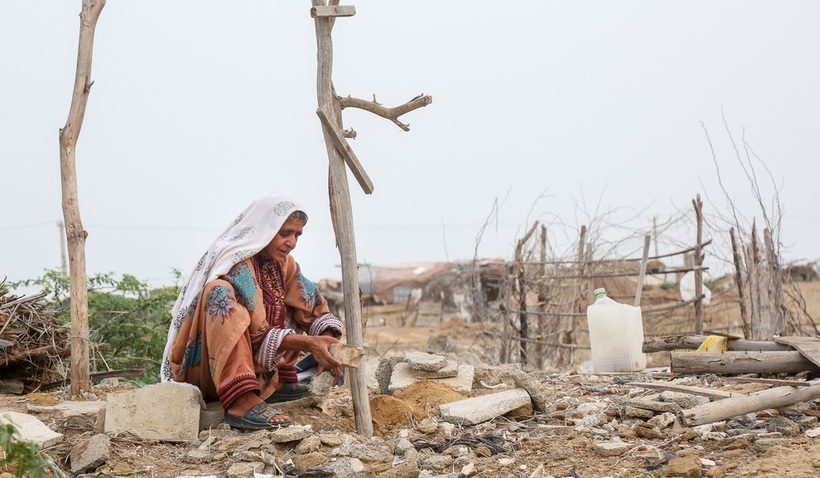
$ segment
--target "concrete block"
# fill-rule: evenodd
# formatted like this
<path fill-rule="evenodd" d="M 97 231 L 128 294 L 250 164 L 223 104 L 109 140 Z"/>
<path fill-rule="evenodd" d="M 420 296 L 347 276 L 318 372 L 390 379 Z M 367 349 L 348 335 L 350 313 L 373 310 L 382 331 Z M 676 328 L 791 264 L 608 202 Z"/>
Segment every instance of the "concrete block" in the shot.
<path fill-rule="evenodd" d="M 440 414 L 443 420 L 454 423 L 468 425 L 475 425 L 505 414 L 517 408 L 532 403 L 529 393 L 522 388 L 518 388 L 501 392 L 474 397 L 441 405 Z"/>
<path fill-rule="evenodd" d="M 99 401 L 62 401 L 55 405 L 43 405 L 27 404 L 26 409 L 36 413 L 59 412 L 65 418 L 80 416 L 94 419 L 101 408 L 105 407 L 106 402 L 97 400 Z"/>
<path fill-rule="evenodd" d="M 109 394 L 105 417 L 104 430 L 106 434 L 131 433 L 144 440 L 156 440 L 168 442 L 194 442 L 198 440 L 201 393 L 194 387 L 168 383 L 162 383 L 143 387 L 129 392 L 117 394 Z"/>
<path fill-rule="evenodd" d="M 474 366 L 463 364 L 458 366 L 458 375 L 455 377 L 439 379 L 435 379 L 435 381 L 448 386 L 454 390 L 461 393 L 470 393 L 472 390 L 472 386 L 474 371 Z M 397 363 L 393 368 L 388 389 L 392 393 L 406 388 L 419 380 L 415 375 L 408 363 Z"/>
<path fill-rule="evenodd" d="M 199 420 L 199 431 L 208 430 L 224 421 L 224 410 L 220 402 L 210 402 L 206 404 L 206 410 L 201 410 Z"/>
<path fill-rule="evenodd" d="M 63 435 L 52 430 L 42 422 L 36 418 L 30 415 L 17 412 L 8 411 L 4 412 L 0 412 L 0 423 L 4 424 L 11 423 L 17 428 L 17 437 L 22 440 L 33 442 L 38 445 L 41 449 L 54 445 L 62 441 Z"/>

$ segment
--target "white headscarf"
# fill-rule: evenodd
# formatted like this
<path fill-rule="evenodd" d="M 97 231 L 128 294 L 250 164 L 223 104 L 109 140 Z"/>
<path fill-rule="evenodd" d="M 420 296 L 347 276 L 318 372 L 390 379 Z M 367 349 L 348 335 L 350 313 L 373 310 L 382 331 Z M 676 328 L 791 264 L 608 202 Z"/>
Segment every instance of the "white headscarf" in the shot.
<path fill-rule="evenodd" d="M 296 211 L 306 211 L 295 199 L 281 193 L 271 191 L 249 205 L 218 237 L 209 247 L 188 277 L 172 310 L 172 317 L 162 361 L 160 376 L 162 382 L 173 381 L 170 366 L 171 348 L 179 333 L 189 307 L 199 296 L 207 283 L 227 273 L 234 265 L 251 257 L 267 246 L 291 214 Z"/>

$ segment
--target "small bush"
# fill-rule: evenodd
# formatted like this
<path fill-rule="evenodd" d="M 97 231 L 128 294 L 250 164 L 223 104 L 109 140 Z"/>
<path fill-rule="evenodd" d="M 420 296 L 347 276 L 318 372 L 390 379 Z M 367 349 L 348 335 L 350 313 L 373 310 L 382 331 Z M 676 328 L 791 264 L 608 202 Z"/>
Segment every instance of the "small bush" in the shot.
<path fill-rule="evenodd" d="M 2 448 L 2 459 L 0 459 L 0 465 L 4 466 L 15 465 L 15 478 L 21 478 L 27 474 L 34 478 L 44 478 L 46 475 L 45 469 L 46 469 L 45 461 L 42 456 L 39 447 L 36 443 L 19 439 L 17 433 L 16 427 L 10 422 L 0 423 L 0 448 Z"/>

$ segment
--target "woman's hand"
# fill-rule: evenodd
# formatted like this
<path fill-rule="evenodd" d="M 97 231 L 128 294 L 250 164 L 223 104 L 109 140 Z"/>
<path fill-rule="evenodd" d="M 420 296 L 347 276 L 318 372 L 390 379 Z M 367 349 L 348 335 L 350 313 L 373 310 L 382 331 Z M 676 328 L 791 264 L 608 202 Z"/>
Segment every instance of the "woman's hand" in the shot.
<path fill-rule="evenodd" d="M 337 385 L 342 375 L 342 366 L 340 361 L 334 357 L 330 350 L 331 346 L 342 343 L 334 337 L 326 335 L 320 335 L 318 336 L 308 336 L 308 351 L 313 355 L 316 360 L 318 365 L 316 375 L 327 369 L 332 370 L 335 378 L 334 385 Z"/>

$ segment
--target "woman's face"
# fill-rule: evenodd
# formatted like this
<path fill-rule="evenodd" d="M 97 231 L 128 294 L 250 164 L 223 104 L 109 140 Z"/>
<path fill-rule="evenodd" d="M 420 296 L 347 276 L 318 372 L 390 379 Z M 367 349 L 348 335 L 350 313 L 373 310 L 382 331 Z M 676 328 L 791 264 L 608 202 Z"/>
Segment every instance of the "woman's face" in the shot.
<path fill-rule="evenodd" d="M 305 223 L 301 220 L 289 217 L 268 245 L 260 251 L 260 255 L 265 258 L 276 261 L 283 264 L 290 252 L 296 247 L 299 236 L 301 236 Z"/>

